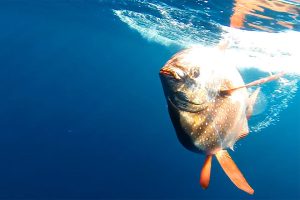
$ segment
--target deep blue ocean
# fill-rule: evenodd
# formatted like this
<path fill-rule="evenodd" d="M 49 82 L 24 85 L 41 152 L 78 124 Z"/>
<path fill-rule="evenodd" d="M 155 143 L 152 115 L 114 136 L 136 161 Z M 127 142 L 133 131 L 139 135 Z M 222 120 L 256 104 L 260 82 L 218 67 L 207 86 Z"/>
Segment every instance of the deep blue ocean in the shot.
<path fill-rule="evenodd" d="M 112 10 L 125 9 L 126 4 L 119 4 L 115 1 L 108 2 L 92 1 L 68 1 L 59 0 L 51 1 L 1 0 L 0 5 L 0 173 L 0 199 L 188 199 L 300 199 L 300 106 L 300 94 L 298 90 L 288 103 L 288 107 L 281 111 L 278 121 L 256 133 L 252 133 L 239 143 L 235 151 L 229 152 L 255 191 L 254 197 L 237 189 L 227 177 L 215 159 L 213 161 L 210 187 L 204 191 L 199 184 L 199 178 L 204 156 L 187 151 L 178 141 L 168 113 L 167 106 L 158 74 L 159 70 L 173 54 L 180 50 L 181 46 L 163 44 L 147 39 L 123 22 Z M 215 17 L 215 21 L 228 26 L 230 13 Z M 232 6 L 232 2 L 220 2 L 220 7 L 225 8 Z M 139 6 L 131 10 L 137 11 Z M 268 86 L 265 86 L 267 96 Z"/>

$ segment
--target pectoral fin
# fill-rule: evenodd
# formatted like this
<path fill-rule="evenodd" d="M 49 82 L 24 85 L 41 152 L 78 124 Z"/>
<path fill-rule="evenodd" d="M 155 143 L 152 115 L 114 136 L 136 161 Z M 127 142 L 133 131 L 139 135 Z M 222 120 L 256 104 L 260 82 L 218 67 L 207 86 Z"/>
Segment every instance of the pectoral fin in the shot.
<path fill-rule="evenodd" d="M 216 155 L 216 157 L 217 159 L 224 171 L 233 183 L 240 189 L 250 194 L 253 194 L 254 192 L 254 191 L 248 183 L 236 165 L 226 150 L 220 150 Z"/>
<path fill-rule="evenodd" d="M 205 189 L 208 187 L 210 180 L 211 165 L 212 159 L 212 155 L 207 155 L 203 166 L 202 169 L 200 177 L 200 184 L 204 190 Z"/>
<path fill-rule="evenodd" d="M 229 95 L 234 91 L 242 88 L 246 88 L 254 86 L 263 84 L 277 79 L 284 75 L 284 72 L 283 72 L 273 75 L 260 79 L 257 80 L 247 84 L 237 87 L 228 89 L 229 90 L 221 90 L 220 93 L 222 95 Z"/>

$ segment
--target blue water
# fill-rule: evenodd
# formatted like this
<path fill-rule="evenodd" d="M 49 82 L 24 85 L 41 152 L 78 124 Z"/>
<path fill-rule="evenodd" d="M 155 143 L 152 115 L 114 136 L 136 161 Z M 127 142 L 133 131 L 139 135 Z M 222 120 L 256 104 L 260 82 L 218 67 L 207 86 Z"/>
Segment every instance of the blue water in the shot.
<path fill-rule="evenodd" d="M 300 199 L 300 193 L 300 133 L 299 123 L 300 111 L 299 106 L 300 98 L 299 91 L 289 103 L 288 107 L 280 113 L 280 119 L 277 123 L 249 136 L 239 143 L 238 147 L 231 155 L 255 191 L 254 197 L 237 189 L 224 173 L 217 162 L 213 160 L 212 174 L 210 186 L 206 191 L 202 190 L 198 182 L 204 156 L 187 151 L 178 142 L 168 114 L 166 104 L 158 74 L 159 70 L 170 57 L 181 48 L 173 46 L 165 46 L 145 39 L 137 32 L 131 29 L 114 14 L 109 4 L 104 5 L 95 1 L 0 1 L 0 144 L 0 199 L 65 199 L 108 199 L 112 198 L 125 199 L 139 198 L 146 199 Z"/>

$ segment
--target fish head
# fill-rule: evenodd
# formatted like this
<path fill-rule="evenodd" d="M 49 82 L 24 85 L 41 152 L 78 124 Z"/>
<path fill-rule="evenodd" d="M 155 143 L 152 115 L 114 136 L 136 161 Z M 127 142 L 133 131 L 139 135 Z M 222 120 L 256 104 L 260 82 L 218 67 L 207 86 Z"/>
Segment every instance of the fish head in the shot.
<path fill-rule="evenodd" d="M 209 88 L 207 78 L 207 70 L 201 66 L 197 60 L 191 58 L 191 50 L 188 49 L 178 53 L 173 57 L 161 68 L 160 72 L 160 76 L 166 98 L 178 109 L 187 111 L 192 112 L 198 112 L 204 109 L 208 103 L 217 92 L 217 89 L 214 93 L 213 87 Z"/>

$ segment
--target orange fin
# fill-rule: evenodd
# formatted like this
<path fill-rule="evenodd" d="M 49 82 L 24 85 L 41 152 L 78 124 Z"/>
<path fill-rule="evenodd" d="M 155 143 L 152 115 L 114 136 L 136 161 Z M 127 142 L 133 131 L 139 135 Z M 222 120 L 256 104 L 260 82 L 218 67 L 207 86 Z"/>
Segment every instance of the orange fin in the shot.
<path fill-rule="evenodd" d="M 261 79 L 259 79 L 250 83 L 246 84 L 245 87 L 249 87 L 262 84 L 275 80 L 281 77 L 285 74 L 284 72 L 280 72 L 280 73 L 272 75 L 269 76 Z"/>
<path fill-rule="evenodd" d="M 280 72 L 280 73 L 272 75 L 269 76 L 264 78 L 260 79 L 257 80 L 242 86 L 237 87 L 226 90 L 224 90 L 220 91 L 220 94 L 227 95 L 231 94 L 234 91 L 242 88 L 246 88 L 254 86 L 263 84 L 277 79 L 284 75 L 284 72 Z"/>
<path fill-rule="evenodd" d="M 208 187 L 210 181 L 211 165 L 212 159 L 212 155 L 207 155 L 203 166 L 202 169 L 200 177 L 200 184 L 204 190 L 205 189 Z"/>
<path fill-rule="evenodd" d="M 219 162 L 224 171 L 233 183 L 240 189 L 250 194 L 253 194 L 254 192 L 254 191 L 248 183 L 230 156 L 226 150 L 220 150 L 216 155 L 217 159 Z"/>
<path fill-rule="evenodd" d="M 251 117 L 253 112 L 253 108 L 256 102 L 258 95 L 260 91 L 260 88 L 257 88 L 251 95 L 249 98 L 248 106 L 246 111 L 247 119 L 249 119 Z"/>

